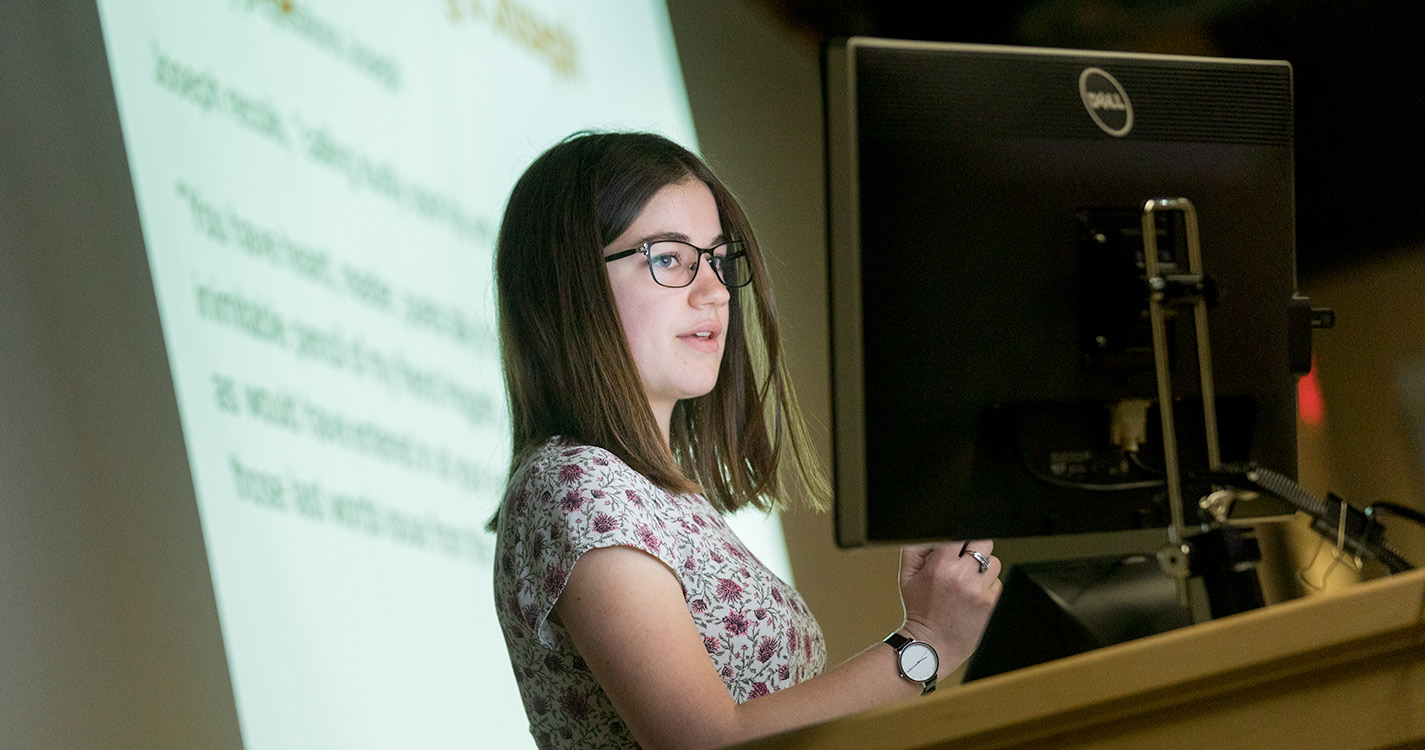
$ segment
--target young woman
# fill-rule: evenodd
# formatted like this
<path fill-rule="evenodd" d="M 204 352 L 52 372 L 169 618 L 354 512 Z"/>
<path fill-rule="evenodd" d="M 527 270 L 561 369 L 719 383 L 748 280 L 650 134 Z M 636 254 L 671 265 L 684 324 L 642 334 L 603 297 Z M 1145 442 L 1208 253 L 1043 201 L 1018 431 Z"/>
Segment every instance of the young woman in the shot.
<path fill-rule="evenodd" d="M 540 747 L 718 747 L 926 693 L 974 649 L 1001 587 L 989 541 L 905 548 L 899 576 L 905 618 L 893 635 L 827 672 L 821 631 L 798 593 L 755 560 L 720 517 L 747 505 L 770 510 L 792 493 L 824 506 L 828 492 L 811 452 L 781 356 L 775 313 L 762 257 L 746 217 L 728 191 L 695 155 L 659 135 L 602 132 L 572 136 L 540 156 L 519 180 L 510 198 L 497 243 L 496 268 L 500 328 L 514 437 L 509 489 L 497 515 L 496 607 L 533 733 Z"/>

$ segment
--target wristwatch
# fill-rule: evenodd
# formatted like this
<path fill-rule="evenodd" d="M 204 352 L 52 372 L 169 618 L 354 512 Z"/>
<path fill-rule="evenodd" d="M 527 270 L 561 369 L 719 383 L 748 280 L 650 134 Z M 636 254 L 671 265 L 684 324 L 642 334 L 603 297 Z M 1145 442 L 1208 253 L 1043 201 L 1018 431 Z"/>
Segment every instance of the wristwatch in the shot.
<path fill-rule="evenodd" d="M 927 643 L 909 638 L 893 631 L 884 641 L 897 652 L 897 665 L 899 673 L 903 678 L 923 685 L 922 696 L 935 691 L 938 674 L 939 661 L 937 652 Z"/>

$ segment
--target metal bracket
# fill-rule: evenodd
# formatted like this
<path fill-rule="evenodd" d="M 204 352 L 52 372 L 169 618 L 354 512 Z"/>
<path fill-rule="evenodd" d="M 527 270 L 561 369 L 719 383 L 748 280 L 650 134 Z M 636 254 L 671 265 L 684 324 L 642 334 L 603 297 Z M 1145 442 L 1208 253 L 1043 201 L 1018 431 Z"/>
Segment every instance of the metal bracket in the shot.
<path fill-rule="evenodd" d="M 1173 413 L 1173 397 L 1169 367 L 1165 309 L 1171 305 L 1189 305 L 1193 307 L 1209 470 L 1217 472 L 1221 465 L 1207 315 L 1207 287 L 1203 271 L 1196 210 L 1187 198 L 1157 198 L 1144 203 L 1142 214 L 1145 271 L 1149 287 L 1149 313 L 1153 345 L 1166 479 L 1172 524 L 1169 530 L 1169 541 L 1160 560 L 1174 558 L 1190 548 L 1185 542 L 1186 528 L 1183 507 L 1183 494 Z M 1187 273 L 1166 277 L 1160 272 L 1157 238 L 1156 217 L 1160 211 L 1178 211 L 1183 214 L 1188 258 Z M 1180 602 L 1190 607 L 1188 581 L 1190 566 L 1181 564 L 1167 566 L 1177 579 Z M 1202 290 L 1202 294 L 1169 294 L 1183 289 Z"/>

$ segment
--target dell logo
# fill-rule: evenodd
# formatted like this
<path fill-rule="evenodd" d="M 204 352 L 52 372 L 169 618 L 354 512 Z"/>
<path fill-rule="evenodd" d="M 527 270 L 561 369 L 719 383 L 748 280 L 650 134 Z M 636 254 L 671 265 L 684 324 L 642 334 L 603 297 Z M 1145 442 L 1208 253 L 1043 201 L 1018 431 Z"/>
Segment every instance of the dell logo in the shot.
<path fill-rule="evenodd" d="M 1090 110 L 1117 110 L 1126 111 L 1127 107 L 1122 97 L 1116 93 L 1105 93 L 1089 91 L 1084 93 L 1085 99 Z"/>
<path fill-rule="evenodd" d="M 1102 130 L 1111 136 L 1120 137 L 1125 135 L 1131 130 L 1133 123 L 1133 114 L 1131 102 L 1125 90 L 1113 76 L 1100 68 L 1092 67 L 1084 70 L 1079 77 L 1079 90 L 1083 104 L 1089 115 Z"/>

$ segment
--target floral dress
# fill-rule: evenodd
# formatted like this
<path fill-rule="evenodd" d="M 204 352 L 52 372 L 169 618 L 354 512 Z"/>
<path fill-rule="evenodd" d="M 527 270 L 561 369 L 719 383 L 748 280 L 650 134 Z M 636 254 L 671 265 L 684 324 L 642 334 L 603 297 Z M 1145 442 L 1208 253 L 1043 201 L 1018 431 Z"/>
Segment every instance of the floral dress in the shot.
<path fill-rule="evenodd" d="M 637 548 L 661 560 L 680 580 L 690 615 L 702 635 L 711 663 L 737 703 L 753 699 L 819 674 L 826 660 L 822 632 L 799 594 L 760 563 L 727 526 L 718 512 L 700 494 L 673 495 L 659 488 L 608 451 L 595 447 L 565 444 L 556 439 L 544 444 L 521 474 L 500 511 L 494 589 L 496 609 L 533 735 L 539 747 L 636 747 L 636 743 L 562 627 L 549 617 L 579 556 L 591 549 L 616 546 Z"/>

